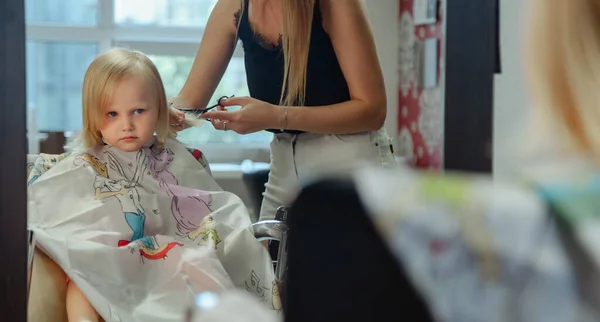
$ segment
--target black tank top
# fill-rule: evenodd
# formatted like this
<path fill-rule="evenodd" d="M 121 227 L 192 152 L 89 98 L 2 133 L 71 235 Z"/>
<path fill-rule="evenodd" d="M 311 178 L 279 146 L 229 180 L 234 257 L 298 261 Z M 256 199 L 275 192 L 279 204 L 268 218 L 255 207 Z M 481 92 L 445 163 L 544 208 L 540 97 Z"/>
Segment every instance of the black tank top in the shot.
<path fill-rule="evenodd" d="M 250 24 L 248 16 L 249 0 L 244 0 L 244 9 L 241 16 L 237 15 L 236 20 L 240 19 L 238 35 L 242 42 L 245 55 L 245 65 L 248 88 L 251 97 L 273 104 L 279 104 L 283 84 L 284 62 L 280 36 L 279 44 L 269 44 L 264 37 L 254 32 Z M 330 39 L 323 27 L 320 7 L 318 0 L 315 3 L 307 68 L 306 92 L 305 97 L 305 106 L 316 106 L 336 104 L 350 100 L 350 96 L 348 86 L 339 64 Z M 289 133 L 302 133 L 299 131 L 285 130 Z M 282 132 L 279 130 L 267 130 L 276 133 Z"/>

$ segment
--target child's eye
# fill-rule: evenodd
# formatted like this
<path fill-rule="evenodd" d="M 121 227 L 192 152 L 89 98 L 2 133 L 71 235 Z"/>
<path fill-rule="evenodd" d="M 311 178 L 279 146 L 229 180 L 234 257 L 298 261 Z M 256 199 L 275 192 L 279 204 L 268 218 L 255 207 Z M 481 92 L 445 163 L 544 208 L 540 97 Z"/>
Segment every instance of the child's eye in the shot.
<path fill-rule="evenodd" d="M 142 109 L 137 109 L 134 111 L 134 115 L 139 114 L 141 114 L 145 111 Z"/>
<path fill-rule="evenodd" d="M 115 112 L 109 112 L 108 111 L 107 116 L 113 118 L 111 117 L 116 117 L 117 115 L 117 113 Z"/>

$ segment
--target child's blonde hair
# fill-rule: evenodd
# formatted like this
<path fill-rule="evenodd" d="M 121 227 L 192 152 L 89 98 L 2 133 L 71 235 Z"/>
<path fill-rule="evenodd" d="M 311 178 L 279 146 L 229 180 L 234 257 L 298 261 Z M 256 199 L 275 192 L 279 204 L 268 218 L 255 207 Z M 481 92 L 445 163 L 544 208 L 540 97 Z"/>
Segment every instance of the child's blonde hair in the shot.
<path fill-rule="evenodd" d="M 596 162 L 600 162 L 600 0 L 530 0 L 528 37 L 526 46 L 528 55 L 527 66 L 536 103 L 536 120 L 543 122 L 543 126 L 551 130 L 561 142 L 562 148 L 591 155 Z"/>
<path fill-rule="evenodd" d="M 80 142 L 86 149 L 103 143 L 100 131 L 107 107 L 111 102 L 113 93 L 119 82 L 125 78 L 131 76 L 139 77 L 148 83 L 153 88 L 158 109 L 158 118 L 155 131 L 158 144 L 163 147 L 166 142 L 167 138 L 175 138 L 174 134 L 170 128 L 167 100 L 162 80 L 155 65 L 147 56 L 140 52 L 121 48 L 114 48 L 98 56 L 89 66 L 84 77 L 82 96 L 82 118 L 83 124 Z"/>

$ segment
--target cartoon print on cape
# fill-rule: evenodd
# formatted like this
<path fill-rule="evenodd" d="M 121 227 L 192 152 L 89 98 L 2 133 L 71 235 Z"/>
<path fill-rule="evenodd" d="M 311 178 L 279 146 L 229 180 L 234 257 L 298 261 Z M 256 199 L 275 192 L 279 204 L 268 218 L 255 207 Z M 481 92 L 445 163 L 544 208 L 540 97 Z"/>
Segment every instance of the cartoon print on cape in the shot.
<path fill-rule="evenodd" d="M 263 301 L 267 299 L 267 292 L 271 290 L 263 285 L 261 284 L 261 280 L 258 276 L 254 270 L 252 270 L 251 273 L 250 280 L 245 282 L 246 289 L 248 292 L 257 294 Z"/>
<path fill-rule="evenodd" d="M 147 165 L 147 160 L 140 149 L 136 157 L 136 166 L 134 174 L 131 180 L 123 179 L 116 180 L 110 179 L 106 165 L 102 163 L 94 156 L 88 153 L 83 153 L 75 158 L 76 167 L 82 161 L 86 164 L 91 166 L 95 171 L 96 175 L 93 186 L 95 191 L 95 197 L 100 200 L 115 197 L 119 202 L 126 222 L 131 229 L 133 234 L 130 240 L 118 240 L 118 247 L 129 246 L 133 243 L 137 243 L 140 247 L 139 248 L 140 255 L 151 260 L 164 259 L 169 251 L 177 246 L 184 246 L 180 243 L 176 242 L 171 242 L 161 245 L 158 242 L 155 237 L 148 236 L 144 236 L 144 227 L 146 218 L 145 211 L 140 202 L 138 188 L 139 182 Z M 109 168 L 121 175 L 121 177 L 126 178 L 125 174 L 122 167 L 116 159 L 109 151 L 105 152 L 109 159 Z"/>
<path fill-rule="evenodd" d="M 41 237 L 36 241 L 55 256 L 55 261 L 77 285 L 105 321 L 144 321 L 148 320 L 178 322 L 187 305 L 185 299 L 193 299 L 195 292 L 190 285 L 199 290 L 219 293 L 234 289 L 249 290 L 268 309 L 281 307 L 278 292 L 272 288 L 275 277 L 272 260 L 264 246 L 257 241 L 251 230 L 252 222 L 247 209 L 239 197 L 222 189 L 199 160 L 201 153 L 189 150 L 180 142 L 170 139 L 162 146 L 149 141 L 140 150 L 124 151 L 108 144 L 77 150 L 40 177 L 28 190 L 30 215 L 27 224 Z M 39 155 L 30 155 L 28 161 L 38 160 Z"/>
<path fill-rule="evenodd" d="M 27 163 L 28 180 L 27 185 L 29 186 L 35 182 L 41 175 L 47 171 L 53 166 L 63 160 L 69 155 L 69 153 L 65 153 L 57 155 L 53 154 L 40 153 L 35 162 Z"/>
<path fill-rule="evenodd" d="M 174 153 L 168 149 L 159 149 L 153 146 L 149 160 L 149 168 L 154 178 L 158 180 L 159 186 L 163 192 L 172 197 L 172 202 L 171 207 L 172 213 L 177 223 L 177 228 L 181 235 L 187 236 L 190 240 L 195 240 L 200 236 L 200 245 L 205 245 L 210 242 L 214 243 L 215 248 L 221 241 L 216 230 L 213 218 L 209 215 L 213 212 L 210 207 L 212 201 L 211 194 L 179 186 L 177 178 L 167 169 L 174 157 Z"/>

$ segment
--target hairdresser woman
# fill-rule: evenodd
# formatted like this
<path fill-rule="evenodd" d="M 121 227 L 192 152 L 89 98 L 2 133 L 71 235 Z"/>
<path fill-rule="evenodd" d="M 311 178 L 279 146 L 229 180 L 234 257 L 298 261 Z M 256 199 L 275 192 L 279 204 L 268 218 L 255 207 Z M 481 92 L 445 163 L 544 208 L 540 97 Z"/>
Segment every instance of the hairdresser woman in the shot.
<path fill-rule="evenodd" d="M 203 117 L 209 119 L 215 129 L 246 134 L 265 130 L 275 133 L 271 146 L 270 172 L 260 213 L 260 220 L 272 219 L 278 206 L 290 203 L 302 180 L 318 172 L 355 162 L 365 161 L 383 166 L 394 165 L 391 142 L 383 127 L 386 116 L 386 92 L 371 30 L 362 0 L 219 0 L 210 16 L 202 40 L 189 76 L 179 95 L 171 100 L 172 121 L 175 130 L 182 130 L 181 123 L 182 114 L 177 108 L 199 108 L 207 106 L 231 58 L 238 38 L 242 41 L 245 54 L 245 65 L 250 97 L 236 97 L 222 101 L 222 110 L 205 113 Z M 234 111 L 226 111 L 229 106 L 242 107 Z"/>

